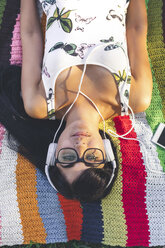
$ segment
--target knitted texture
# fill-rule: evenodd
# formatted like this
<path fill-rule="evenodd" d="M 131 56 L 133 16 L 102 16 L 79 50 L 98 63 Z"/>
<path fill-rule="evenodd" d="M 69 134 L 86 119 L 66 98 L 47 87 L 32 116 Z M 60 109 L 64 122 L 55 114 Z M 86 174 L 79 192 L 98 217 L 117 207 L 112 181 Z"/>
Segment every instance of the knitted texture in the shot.
<path fill-rule="evenodd" d="M 153 81 L 154 85 L 152 101 L 150 106 L 146 113 L 147 115 L 147 119 L 153 131 L 155 131 L 156 128 L 160 122 L 164 122 L 165 114 L 165 74 L 164 70 L 165 52 L 165 44 L 163 40 L 163 31 L 162 20 L 163 22 L 162 16 L 163 2 L 161 1 L 153 2 L 155 1 L 150 1 L 149 4 L 148 18 L 149 22 L 148 37 L 148 50 L 150 57 L 151 61 L 151 65 L 153 76 Z M 164 150 L 159 147 L 157 147 L 157 152 L 158 150 L 159 157 L 161 164 L 165 170 L 164 154 Z"/>
<path fill-rule="evenodd" d="M 148 20 L 149 25 L 148 30 L 148 50 L 153 78 L 153 92 L 151 104 L 145 113 L 136 114 L 135 122 L 135 126 L 131 132 L 126 136 L 129 138 L 136 138 L 143 143 L 133 140 L 125 140 L 120 138 L 112 137 L 112 140 L 116 149 L 119 165 L 119 172 L 111 193 L 104 199 L 95 203 L 83 203 L 76 201 L 66 199 L 54 190 L 50 185 L 45 176 L 21 155 L 9 149 L 7 143 L 7 130 L 0 124 L 0 246 L 9 245 L 29 244 L 31 241 L 44 244 L 60 242 L 66 242 L 70 240 L 80 240 L 95 243 L 100 243 L 115 246 L 129 247 L 136 246 L 143 246 L 148 247 L 165 245 L 165 175 L 159 173 L 151 172 L 151 169 L 159 172 L 165 171 L 165 153 L 163 149 L 156 146 L 151 142 L 151 138 L 156 128 L 160 122 L 164 122 L 165 108 L 165 73 L 164 69 L 165 59 L 164 32 L 165 15 L 163 12 L 165 0 L 147 0 Z M 22 61 L 22 53 L 20 35 L 20 11 L 19 0 L 12 0 L 12 6 L 10 0 L 0 0 L 0 65 L 21 65 Z M 119 116 L 111 120 L 106 120 L 106 130 L 110 129 L 120 134 L 126 133 L 132 127 L 132 122 L 129 116 Z M 39 6 L 43 33 L 45 29 L 45 17 Z M 103 129 L 103 124 L 101 123 L 99 128 Z"/>
<path fill-rule="evenodd" d="M 12 40 L 11 49 L 11 53 L 10 64 L 13 65 L 21 65 L 22 63 L 22 49 L 20 37 L 20 15 L 18 15 L 16 21 L 16 23 L 14 27 Z"/>

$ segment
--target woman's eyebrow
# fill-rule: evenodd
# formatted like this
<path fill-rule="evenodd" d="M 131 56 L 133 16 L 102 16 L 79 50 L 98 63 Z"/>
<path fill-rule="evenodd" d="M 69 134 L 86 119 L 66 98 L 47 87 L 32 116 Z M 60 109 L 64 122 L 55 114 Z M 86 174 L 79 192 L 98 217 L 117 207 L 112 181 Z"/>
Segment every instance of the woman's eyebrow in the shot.
<path fill-rule="evenodd" d="M 74 165 L 78 162 L 73 162 L 75 163 L 67 164 L 64 166 L 62 166 L 59 162 L 58 165 L 59 163 L 62 168 L 70 168 L 74 167 Z M 89 168 L 88 163 L 82 162 L 80 163 L 85 163 L 83 164 Z M 92 166 L 91 167 L 92 169 Z M 94 167 L 94 166 L 93 165 L 93 167 Z"/>
<path fill-rule="evenodd" d="M 57 163 L 63 168 L 69 168 L 73 167 L 76 163 L 75 161 L 75 163 L 68 164 L 64 164 L 66 165 L 64 166 L 63 167 L 61 163 Z"/>

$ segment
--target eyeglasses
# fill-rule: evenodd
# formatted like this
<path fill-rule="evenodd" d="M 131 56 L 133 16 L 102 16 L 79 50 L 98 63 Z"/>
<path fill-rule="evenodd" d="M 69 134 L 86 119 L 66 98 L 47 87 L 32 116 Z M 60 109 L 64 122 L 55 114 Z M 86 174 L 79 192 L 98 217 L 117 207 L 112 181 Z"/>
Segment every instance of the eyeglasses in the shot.
<path fill-rule="evenodd" d="M 103 151 L 98 148 L 89 148 L 84 151 L 82 158 L 79 158 L 78 154 L 76 150 L 72 148 L 61 148 L 63 149 L 59 150 L 56 161 L 56 163 L 60 163 L 61 166 L 65 168 L 67 168 L 72 167 L 75 163 L 80 162 L 84 162 L 86 166 L 91 167 L 97 167 L 101 164 L 106 162 L 105 161 Z"/>

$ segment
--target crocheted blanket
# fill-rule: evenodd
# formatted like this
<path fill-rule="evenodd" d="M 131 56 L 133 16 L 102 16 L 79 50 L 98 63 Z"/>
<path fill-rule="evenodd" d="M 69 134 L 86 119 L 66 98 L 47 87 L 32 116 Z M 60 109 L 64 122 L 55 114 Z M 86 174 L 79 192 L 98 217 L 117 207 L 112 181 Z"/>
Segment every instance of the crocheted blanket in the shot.
<path fill-rule="evenodd" d="M 155 145 L 151 142 L 151 138 L 155 130 L 160 122 L 164 122 L 165 110 L 165 14 L 165 0 L 148 0 L 147 2 L 149 27 L 148 32 L 148 51 L 150 59 L 154 84 L 152 101 L 150 106 L 145 113 L 136 114 L 135 124 L 134 128 L 128 137 L 136 138 L 142 141 L 144 145 L 136 141 L 117 138 L 112 138 L 116 148 L 120 164 L 118 176 L 112 191 L 106 199 L 96 203 L 87 204 L 72 200 L 68 200 L 54 191 L 43 174 L 32 164 L 19 154 L 9 149 L 7 145 L 7 132 L 4 127 L 0 124 L 0 246 L 7 245 L 29 244 L 31 241 L 44 244 L 48 243 L 65 242 L 72 240 L 80 240 L 95 243 L 100 243 L 115 246 L 143 246 L 148 247 L 152 246 L 165 245 L 165 175 L 160 172 L 165 171 L 165 153 L 163 149 Z M 0 0 L 0 65 L 5 65 L 12 64 L 21 65 L 20 18 L 20 0 Z M 107 121 L 107 126 L 120 134 L 124 133 L 130 129 L 132 122 L 129 116 L 123 117 L 119 116 L 110 121 Z M 151 172 L 152 169 L 160 173 Z"/>

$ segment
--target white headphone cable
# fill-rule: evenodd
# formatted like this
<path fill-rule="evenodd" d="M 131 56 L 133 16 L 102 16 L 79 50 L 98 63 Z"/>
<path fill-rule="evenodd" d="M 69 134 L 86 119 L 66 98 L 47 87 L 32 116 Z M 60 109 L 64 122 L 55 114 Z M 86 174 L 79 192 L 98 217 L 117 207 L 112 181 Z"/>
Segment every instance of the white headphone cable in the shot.
<path fill-rule="evenodd" d="M 77 94 L 73 102 L 66 112 L 65 113 L 62 118 L 59 126 L 54 136 L 53 143 L 55 143 L 55 141 L 57 134 L 59 131 L 61 127 L 65 117 L 67 114 L 71 109 L 75 103 L 80 93 L 81 88 L 85 72 L 86 72 L 86 64 L 85 62 L 82 74 L 80 81 L 80 82 Z"/>
<path fill-rule="evenodd" d="M 131 113 L 132 119 L 131 117 L 132 122 L 132 126 L 130 130 L 124 134 L 120 135 L 119 135 L 113 131 L 109 129 L 107 130 L 108 134 L 114 137 L 119 137 L 121 138 L 129 134 L 133 129 L 135 125 L 135 117 L 132 109 L 125 101 L 123 97 L 123 99 L 126 106 L 127 106 Z M 128 77 L 128 73 L 129 63 L 127 55 L 124 48 L 121 46 L 123 45 L 121 45 L 117 43 L 117 44 L 122 50 L 125 56 L 127 65 L 126 66 L 126 78 L 124 82 L 124 85 L 127 83 Z M 121 92 L 121 95 L 125 94 L 123 93 L 125 92 Z M 124 89 L 124 88 L 123 86 L 123 91 Z"/>
<path fill-rule="evenodd" d="M 55 141 L 57 134 L 59 131 L 61 127 L 65 117 L 67 114 L 71 109 L 75 103 L 79 96 L 79 94 L 81 94 L 89 100 L 94 106 L 98 112 L 100 116 L 103 121 L 104 131 L 104 136 L 106 139 L 105 132 L 106 126 L 105 121 L 101 113 L 96 105 L 87 95 L 82 92 L 81 93 L 81 88 L 83 81 L 84 76 L 86 71 L 87 61 L 88 58 L 91 53 L 99 46 L 105 46 L 102 44 L 100 44 L 98 45 L 92 49 L 93 50 L 89 53 L 87 58 L 84 64 L 83 72 L 82 73 L 78 90 L 77 94 L 73 102 L 66 112 L 65 113 L 61 120 L 60 124 L 54 136 L 53 143 L 55 143 Z M 150 172 L 156 173 L 159 174 L 165 174 L 165 172 L 153 170 L 149 168 L 148 164 L 149 160 L 147 155 L 145 146 L 142 141 L 138 140 L 134 138 L 126 138 L 125 136 L 129 134 L 133 129 L 135 125 L 135 117 L 132 109 L 124 100 L 124 102 L 130 110 L 132 118 L 132 126 L 130 130 L 124 134 L 120 135 L 119 135 L 111 130 L 109 128 L 107 131 L 109 135 L 127 140 L 133 140 L 137 141 L 142 144 L 147 160 L 146 162 L 146 166 Z M 125 55 L 127 63 L 127 71 L 126 76 L 125 83 L 127 83 L 128 75 L 128 67 L 129 69 L 128 59 L 126 55 L 126 53 L 122 46 L 118 44 L 118 45 L 123 51 Z M 110 184 L 109 182 L 108 185 Z M 124 90 L 124 87 L 123 88 Z"/>
<path fill-rule="evenodd" d="M 82 73 L 78 90 L 77 94 L 73 102 L 66 112 L 65 113 L 61 120 L 60 124 L 55 134 L 53 139 L 53 143 L 55 143 L 55 140 L 58 133 L 61 127 L 65 117 L 67 114 L 71 109 L 77 100 L 77 97 L 78 99 L 80 93 L 86 97 L 89 101 L 91 101 L 94 106 L 98 112 L 100 116 L 103 121 L 104 129 L 104 137 L 106 137 L 105 134 L 105 121 L 103 117 L 95 103 L 86 95 L 82 92 L 81 93 L 81 88 L 83 81 L 84 76 L 86 71 L 87 61 L 92 52 L 97 48 L 101 46 L 105 46 L 106 45 L 101 43 L 93 48 L 88 55 L 84 64 L 83 72 Z M 129 65 L 128 63 L 128 59 L 126 55 L 125 51 L 121 45 L 117 43 L 116 44 L 117 46 L 121 48 L 125 55 L 127 63 L 127 71 L 125 83 L 127 82 L 128 76 L 128 69 Z M 133 122 L 133 124 L 130 130 L 126 133 L 122 135 L 119 136 L 121 137 L 126 136 L 127 134 L 131 132 L 134 127 L 134 115 L 132 110 L 129 105 L 127 105 L 131 111 Z M 113 134 L 117 135 L 116 133 L 109 129 L 108 132 L 110 135 L 115 136 L 111 133 L 115 133 Z M 112 43 L 111 41 L 110 43 Z M 119 137 L 118 135 L 117 137 Z"/>
<path fill-rule="evenodd" d="M 88 55 L 88 57 L 87 57 L 85 62 L 84 65 L 83 71 L 81 76 L 80 83 L 79 85 L 77 94 L 73 102 L 66 112 L 65 113 L 61 120 L 60 124 L 54 136 L 53 143 L 55 143 L 55 141 L 57 134 L 59 131 L 61 127 L 65 117 L 67 114 L 71 109 L 77 100 L 78 97 L 80 93 L 80 91 L 82 95 L 81 88 L 83 81 L 84 76 L 86 71 L 87 61 L 88 58 L 91 53 L 98 47 L 102 45 L 103 47 L 103 44 L 98 44 L 100 45 L 95 46 L 90 52 Z M 104 120 L 102 116 L 102 114 L 101 117 Z M 100 112 L 99 110 L 100 115 L 101 113 Z M 87 97 L 85 94 L 84 95 Z M 90 100 L 92 101 L 91 98 Z M 88 98 L 89 100 L 89 97 Z"/>

